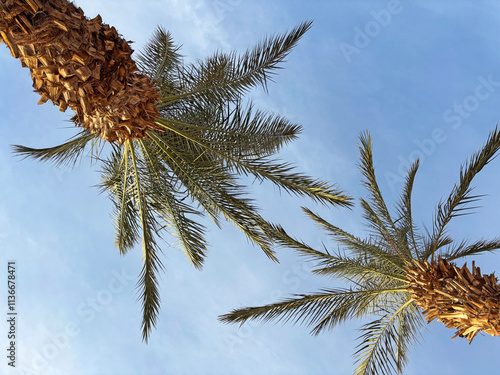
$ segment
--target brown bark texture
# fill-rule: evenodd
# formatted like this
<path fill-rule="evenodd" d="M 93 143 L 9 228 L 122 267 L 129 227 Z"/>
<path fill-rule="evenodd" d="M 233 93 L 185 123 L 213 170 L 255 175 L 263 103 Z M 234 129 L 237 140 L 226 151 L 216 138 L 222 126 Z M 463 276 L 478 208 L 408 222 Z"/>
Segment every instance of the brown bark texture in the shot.
<path fill-rule="evenodd" d="M 13 56 L 20 59 L 23 66 L 30 69 L 34 90 L 41 95 L 39 105 L 50 99 L 63 112 L 69 107 L 76 112 L 75 123 L 95 133 L 107 141 L 122 143 L 126 140 L 145 137 L 147 131 L 153 129 L 162 129 L 154 123 L 159 115 L 156 105 L 160 100 L 159 94 L 154 85 L 145 75 L 138 73 L 138 69 L 131 57 L 133 51 L 129 43 L 120 36 L 115 28 L 103 23 L 99 15 L 92 19 L 87 19 L 82 10 L 67 0 L 0 0 L 0 40 L 7 44 Z"/>
<path fill-rule="evenodd" d="M 458 329 L 455 336 L 465 337 L 470 343 L 477 334 L 482 331 L 493 336 L 500 335 L 500 286 L 494 274 L 488 275 L 481 275 L 480 267 L 477 267 L 473 261 L 471 271 L 467 267 L 467 262 L 460 268 L 439 257 L 437 261 L 427 262 L 429 261 L 416 262 L 408 268 L 407 279 L 409 285 L 408 290 L 418 306 L 421 307 L 428 323 L 435 319 L 444 323 L 446 327 Z"/>

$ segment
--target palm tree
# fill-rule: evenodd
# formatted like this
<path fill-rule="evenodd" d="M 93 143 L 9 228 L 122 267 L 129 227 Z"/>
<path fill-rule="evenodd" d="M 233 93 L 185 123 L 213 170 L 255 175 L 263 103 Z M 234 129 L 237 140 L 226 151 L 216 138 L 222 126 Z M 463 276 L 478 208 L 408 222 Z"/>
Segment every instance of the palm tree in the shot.
<path fill-rule="evenodd" d="M 287 33 L 269 38 L 241 55 L 234 53 L 219 53 L 193 64 L 185 64 L 169 33 L 159 28 L 136 61 L 141 72 L 134 71 L 135 62 L 125 62 L 131 55 L 114 48 L 120 44 L 115 38 L 113 46 L 105 40 L 98 43 L 105 52 L 96 52 L 91 40 L 88 45 L 78 44 L 88 66 L 99 66 L 103 54 L 110 52 L 120 57 L 127 55 L 121 63 L 108 66 L 104 77 L 102 67 L 100 79 L 111 77 L 108 81 L 91 83 L 98 88 L 74 92 L 63 77 L 65 62 L 57 56 L 57 44 L 67 37 L 66 44 L 71 46 L 75 37 L 74 30 L 91 30 L 91 36 L 101 38 L 114 33 L 100 21 L 86 20 L 81 11 L 65 1 L 26 0 L 7 7 L 0 2 L 0 16 L 6 17 L 0 24 L 3 39 L 31 70 L 36 87 L 42 95 L 60 90 L 65 95 L 49 98 L 55 103 L 63 97 L 76 97 L 77 101 L 68 103 L 76 112 L 72 122 L 84 128 L 75 136 L 62 145 L 40 149 L 14 145 L 14 151 L 20 155 L 54 163 L 74 165 L 89 147 L 92 158 L 103 163 L 101 189 L 109 195 L 115 207 L 116 246 L 123 255 L 141 241 L 144 262 L 138 283 L 143 310 L 142 333 L 146 343 L 157 320 L 160 304 L 157 274 L 163 268 L 158 241 L 165 233 L 176 237 L 177 243 L 195 267 L 201 269 L 208 245 L 205 236 L 206 228 L 196 218 L 206 214 L 219 226 L 222 218 L 233 223 L 272 260 L 277 261 L 273 248 L 273 226 L 260 216 L 255 202 L 248 197 L 246 187 L 239 178 L 250 175 L 260 182 L 267 180 L 289 193 L 309 197 L 322 204 L 351 206 L 351 199 L 331 184 L 294 172 L 293 166 L 272 157 L 287 143 L 297 138 L 302 128 L 281 116 L 255 109 L 250 101 L 244 101 L 245 93 L 260 85 L 265 89 L 275 70 L 311 26 L 311 22 L 305 22 Z M 44 67 L 27 65 L 33 55 L 22 52 L 27 49 L 40 61 L 45 61 L 45 54 L 51 55 L 61 77 L 42 79 L 36 74 Z M 40 25 L 50 31 L 35 48 L 24 45 Z M 75 73 L 76 78 L 91 82 L 94 76 L 81 77 Z M 107 157 L 100 156 L 107 145 L 110 149 Z M 19 22 L 28 24 L 26 31 L 19 29 Z M 121 77 L 123 65 L 127 65 L 128 73 Z M 147 87 L 148 82 L 153 83 L 153 94 Z M 54 88 L 57 82 L 63 82 L 63 88 Z M 136 108 L 143 108 L 141 113 L 130 112 Z M 76 69 L 72 61 L 67 69 Z M 121 48 L 130 52 L 123 41 Z M 53 28 L 70 30 L 61 33 Z"/>
<path fill-rule="evenodd" d="M 305 208 L 306 214 L 344 248 L 334 253 L 315 250 L 306 244 L 291 237 L 279 226 L 274 227 L 279 243 L 296 251 L 317 263 L 316 274 L 343 279 L 349 287 L 324 289 L 317 293 L 301 295 L 264 306 L 237 309 L 219 318 L 226 323 L 243 323 L 250 319 L 300 322 L 312 327 L 312 333 L 316 335 L 348 320 L 372 317 L 372 321 L 362 326 L 359 345 L 355 355 L 357 366 L 355 374 L 378 374 L 401 373 L 406 364 L 411 344 L 418 338 L 425 316 L 428 322 L 436 318 L 451 328 L 458 328 L 457 335 L 471 340 L 481 330 L 493 335 L 500 335 L 500 286 L 493 275 L 480 276 L 480 270 L 473 265 L 471 273 L 466 266 L 459 268 L 448 262 L 472 255 L 476 255 L 500 248 L 500 239 L 456 242 L 447 235 L 447 226 L 453 218 L 467 213 L 468 204 L 479 198 L 471 194 L 471 182 L 476 175 L 494 156 L 500 148 L 500 132 L 495 128 L 482 149 L 472 156 L 460 173 L 460 178 L 445 202 L 441 202 L 437 207 L 432 233 L 421 234 L 416 227 L 412 215 L 411 197 L 414 180 L 419 164 L 418 159 L 410 166 L 404 187 L 397 205 L 397 220 L 393 219 L 378 187 L 373 166 L 372 145 L 368 132 L 360 135 L 360 168 L 364 178 L 363 183 L 369 193 L 369 200 L 359 200 L 371 235 L 364 239 L 353 235 L 332 224 Z"/>

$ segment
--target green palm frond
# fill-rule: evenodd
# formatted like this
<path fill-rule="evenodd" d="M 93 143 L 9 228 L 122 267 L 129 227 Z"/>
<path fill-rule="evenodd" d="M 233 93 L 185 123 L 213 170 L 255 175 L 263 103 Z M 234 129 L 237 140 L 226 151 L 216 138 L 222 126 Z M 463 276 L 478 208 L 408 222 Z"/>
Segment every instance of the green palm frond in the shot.
<path fill-rule="evenodd" d="M 147 180 L 149 191 L 150 203 L 154 210 L 162 220 L 163 227 L 168 228 L 169 232 L 177 239 L 179 245 L 185 252 L 188 258 L 195 267 L 201 268 L 207 251 L 207 243 L 204 238 L 206 228 L 189 217 L 198 216 L 202 214 L 183 202 L 185 196 L 180 197 L 176 196 L 176 184 L 172 184 L 172 174 L 161 161 L 159 154 L 155 152 L 151 149 L 150 144 L 141 140 L 139 143 L 141 147 L 141 151 L 150 179 Z"/>
<path fill-rule="evenodd" d="M 239 175 L 252 175 L 261 181 L 268 180 L 287 192 L 302 196 L 308 197 L 320 203 L 344 206 L 352 206 L 351 198 L 331 184 L 312 178 L 300 173 L 293 172 L 294 167 L 291 164 L 270 159 L 266 157 L 254 156 L 244 156 L 234 155 L 234 152 L 224 152 L 202 139 L 197 138 L 196 134 L 185 130 L 181 128 L 183 124 L 178 123 L 169 119 L 159 119 L 158 122 L 165 130 L 166 136 L 173 132 L 184 140 L 191 150 L 196 150 L 197 153 L 215 163 L 220 163 L 229 168 L 229 173 L 235 172 Z M 151 132 L 156 140 L 160 137 L 155 133 Z"/>
<path fill-rule="evenodd" d="M 253 307 L 238 309 L 219 317 L 223 323 L 238 323 L 242 324 L 248 320 L 274 321 L 285 323 L 289 321 L 296 323 L 301 323 L 312 328 L 312 333 L 316 335 L 325 329 L 331 329 L 336 325 L 355 318 L 362 318 L 371 314 L 375 311 L 380 300 L 386 300 L 388 296 L 405 290 L 405 288 L 380 289 L 325 289 L 318 293 L 306 295 L 298 295 L 294 298 L 290 298 L 281 302 L 258 307 Z"/>
<path fill-rule="evenodd" d="M 237 103 L 233 106 L 223 110 L 222 117 L 218 117 L 212 122 L 212 126 L 186 125 L 193 128 L 200 133 L 200 137 L 208 141 L 212 147 L 218 147 L 219 151 L 226 152 L 230 152 L 233 157 L 269 156 L 275 154 L 285 145 L 296 139 L 301 131 L 301 126 L 297 124 L 292 123 L 287 119 L 279 115 L 272 114 L 259 110 L 254 110 L 253 104 L 249 103 L 245 108 L 241 103 Z"/>
<path fill-rule="evenodd" d="M 90 141 L 92 148 L 92 155 L 98 157 L 103 141 L 93 133 L 86 130 L 83 130 L 63 144 L 57 146 L 46 148 L 37 149 L 19 145 L 12 145 L 13 152 L 25 158 L 30 158 L 45 162 L 46 160 L 56 166 L 68 166 L 73 167 L 82 155 Z"/>
<path fill-rule="evenodd" d="M 333 225 L 307 209 L 304 209 L 308 217 L 314 221 L 327 231 L 327 234 L 331 236 L 337 243 L 344 245 L 346 250 L 356 256 L 363 257 L 373 257 L 383 261 L 389 265 L 389 264 L 396 268 L 404 268 L 404 260 L 399 253 L 393 251 L 393 245 L 387 241 L 386 237 L 375 237 L 377 240 L 373 238 L 361 239 Z"/>
<path fill-rule="evenodd" d="M 152 328 L 156 326 L 160 303 L 157 274 L 163 267 L 157 253 L 161 251 L 156 242 L 154 234 L 158 232 L 158 224 L 148 203 L 141 182 L 142 173 L 139 168 L 139 161 L 136 156 L 135 143 L 129 140 L 124 143 L 125 150 L 129 151 L 132 164 L 132 170 L 134 185 L 134 195 L 141 226 L 142 234 L 143 268 L 137 285 L 140 291 L 140 297 L 142 301 L 143 311 L 143 321 L 142 326 L 143 338 L 147 343 Z"/>
<path fill-rule="evenodd" d="M 317 267 L 312 272 L 316 274 L 321 275 L 339 278 L 349 281 L 356 284 L 370 283 L 385 287 L 397 285 L 398 286 L 406 286 L 405 273 L 404 267 L 386 261 L 386 259 L 381 259 L 374 256 L 370 258 L 363 256 L 354 257 L 344 254 L 339 253 L 329 259 L 317 264 Z"/>
<path fill-rule="evenodd" d="M 129 147 L 120 148 L 115 146 L 108 160 L 105 161 L 102 166 L 102 182 L 100 187 L 102 192 L 108 192 L 111 200 L 114 206 L 114 210 L 112 215 L 115 226 L 116 233 L 115 242 L 121 254 L 124 254 L 138 243 L 140 236 L 139 232 L 140 228 L 135 200 L 135 192 L 131 162 L 129 155 Z"/>
<path fill-rule="evenodd" d="M 273 251 L 271 242 L 263 229 L 269 224 L 257 213 L 257 209 L 249 198 L 243 198 L 244 188 L 236 182 L 234 175 L 228 172 L 227 168 L 213 163 L 207 163 L 201 158 L 195 161 L 191 160 L 195 152 L 185 154 L 170 147 L 163 133 L 159 132 L 150 134 L 151 141 L 161 150 L 156 153 L 162 156 L 166 165 L 170 165 L 179 180 L 186 189 L 187 194 L 202 207 L 207 214 L 218 224 L 221 215 L 241 229 L 248 238 L 261 247 L 270 258 L 277 261 Z M 183 158 L 187 155 L 188 159 Z"/>
<path fill-rule="evenodd" d="M 250 174 L 261 180 L 266 180 L 271 182 L 288 193 L 303 197 L 307 197 L 318 203 L 348 207 L 352 206 L 351 198 L 345 193 L 334 185 L 308 176 L 301 173 L 293 172 L 294 167 L 289 163 L 272 160 L 268 158 L 255 158 L 251 160 L 245 160 L 233 165 L 237 172 L 245 175 Z"/>

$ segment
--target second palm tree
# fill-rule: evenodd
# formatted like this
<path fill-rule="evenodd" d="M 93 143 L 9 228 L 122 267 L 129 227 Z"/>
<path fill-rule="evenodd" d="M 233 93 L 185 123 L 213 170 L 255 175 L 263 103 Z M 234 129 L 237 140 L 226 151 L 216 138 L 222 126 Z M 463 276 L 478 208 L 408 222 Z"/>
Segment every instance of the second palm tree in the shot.
<path fill-rule="evenodd" d="M 349 284 L 348 288 L 326 289 L 314 294 L 301 295 L 279 302 L 263 306 L 237 309 L 219 318 L 226 323 L 243 323 L 250 319 L 302 322 L 313 327 L 312 333 L 316 334 L 352 319 L 374 318 L 361 328 L 361 342 L 355 355 L 358 365 L 354 374 L 363 375 L 401 373 L 407 362 L 410 346 L 417 338 L 425 317 L 430 321 L 437 319 L 451 328 L 457 328 L 456 336 L 464 337 L 471 341 L 480 330 L 492 335 L 500 335 L 500 286 L 494 275 L 481 275 L 479 269 L 473 265 L 471 273 L 465 264 L 461 269 L 449 262 L 460 258 L 500 249 L 500 239 L 455 242 L 447 234 L 447 226 L 453 218 L 467 213 L 467 204 L 479 198 L 471 194 L 471 182 L 487 163 L 492 160 L 500 148 L 500 132 L 495 128 L 482 149 L 474 155 L 460 172 L 460 178 L 447 199 L 438 205 L 432 233 L 425 236 L 417 231 L 412 214 L 412 192 L 415 176 L 419 165 L 418 160 L 411 165 L 398 205 L 397 220 L 393 220 L 376 182 L 370 136 L 366 132 L 360 136 L 360 167 L 369 196 L 368 200 L 360 199 L 364 216 L 373 235 L 365 239 L 359 238 L 331 224 L 309 210 L 305 209 L 306 214 L 344 247 L 344 251 L 333 254 L 327 251 L 319 251 L 291 237 L 279 226 L 275 227 L 275 234 L 281 245 L 293 249 L 317 263 L 316 274 L 339 278 Z"/>

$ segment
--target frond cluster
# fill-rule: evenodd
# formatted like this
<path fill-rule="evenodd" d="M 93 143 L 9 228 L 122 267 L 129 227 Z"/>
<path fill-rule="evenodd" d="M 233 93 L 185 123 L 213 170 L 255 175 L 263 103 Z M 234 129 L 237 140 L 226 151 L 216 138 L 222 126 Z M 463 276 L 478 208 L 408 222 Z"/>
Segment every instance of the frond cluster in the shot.
<path fill-rule="evenodd" d="M 252 176 L 259 182 L 270 181 L 284 191 L 309 198 L 323 204 L 351 206 L 351 199 L 333 185 L 296 172 L 292 165 L 273 157 L 283 146 L 297 138 L 302 128 L 282 116 L 256 109 L 252 103 L 244 100 L 244 95 L 257 86 L 266 87 L 275 71 L 304 34 L 311 26 L 311 22 L 305 22 L 289 32 L 269 38 L 241 55 L 234 53 L 217 53 L 207 59 L 190 64 L 185 64 L 169 33 L 160 27 L 138 58 L 138 65 L 144 74 L 153 82 L 161 97 L 161 102 L 157 104 L 160 115 L 155 124 L 157 130 L 149 130 L 145 138 L 125 140 L 122 145 L 113 147 L 108 157 L 102 161 L 102 177 L 101 190 L 109 195 L 114 205 L 113 217 L 116 229 L 116 246 L 123 255 L 138 244 L 142 243 L 144 266 L 138 285 L 143 306 L 143 336 L 146 342 L 151 329 L 155 324 L 159 309 L 159 299 L 157 273 L 162 267 L 159 257 L 160 248 L 157 241 L 165 233 L 174 236 L 177 243 L 195 267 L 200 268 L 207 253 L 206 228 L 198 222 L 199 216 L 208 215 L 219 227 L 222 219 L 232 222 L 252 242 L 259 246 L 271 260 L 277 261 L 273 248 L 273 226 L 260 216 L 257 205 L 248 195 L 248 190 L 240 181 L 240 176 Z M 94 138 L 92 134 L 84 132 L 65 144 L 47 149 L 34 149 L 18 146 L 14 150 L 24 156 L 57 163 L 75 161 Z"/>
<path fill-rule="evenodd" d="M 314 294 L 300 295 L 269 305 L 237 309 L 219 318 L 226 323 L 243 323 L 250 319 L 302 323 L 310 327 L 315 335 L 348 320 L 371 317 L 375 319 L 361 327 L 360 343 L 354 356 L 357 363 L 355 374 L 380 374 L 403 373 L 411 346 L 418 338 L 424 319 L 409 290 L 408 272 L 418 263 L 429 259 L 439 249 L 443 256 L 451 260 L 500 248 L 500 239 L 454 242 L 445 233 L 445 228 L 451 219 L 466 212 L 469 204 L 478 197 L 470 195 L 472 178 L 494 157 L 500 146 L 500 133 L 496 128 L 490 135 L 484 147 L 472 157 L 466 167 L 461 170 L 459 183 L 454 187 L 446 203 L 438 205 L 434 226 L 434 232 L 426 237 L 419 233 L 412 216 L 411 195 L 416 174 L 419 165 L 418 160 L 410 165 L 402 193 L 396 205 L 397 219 L 394 220 L 383 198 L 376 180 L 373 164 L 372 144 L 369 133 L 365 132 L 360 135 L 360 168 L 369 198 L 360 200 L 364 218 L 371 233 L 366 239 L 357 237 L 328 222 L 304 207 L 305 214 L 330 235 L 333 240 L 341 246 L 337 252 L 319 251 L 291 237 L 279 226 L 273 226 L 274 235 L 280 245 L 294 250 L 316 264 L 314 273 L 343 280 L 352 286 L 342 289 L 328 289 Z"/>

